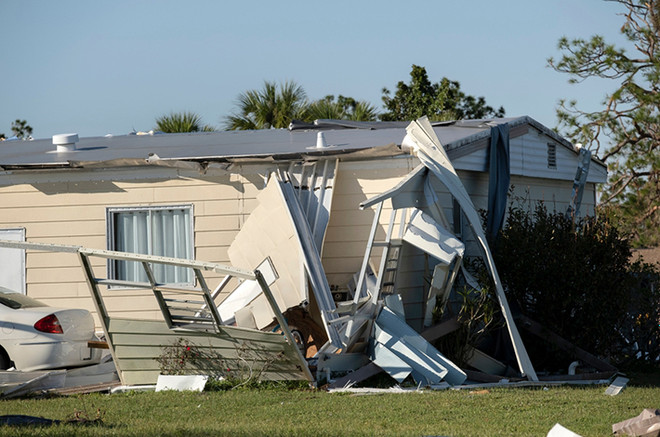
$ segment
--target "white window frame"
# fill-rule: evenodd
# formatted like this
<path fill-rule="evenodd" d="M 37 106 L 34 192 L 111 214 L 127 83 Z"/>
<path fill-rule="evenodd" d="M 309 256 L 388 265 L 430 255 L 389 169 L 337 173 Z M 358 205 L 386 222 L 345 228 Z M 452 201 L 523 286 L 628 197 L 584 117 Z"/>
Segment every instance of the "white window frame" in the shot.
<path fill-rule="evenodd" d="M 180 258 L 195 259 L 194 224 L 194 212 L 192 204 L 175 204 L 177 205 L 135 206 L 106 207 L 106 224 L 107 246 L 109 250 L 118 250 L 117 237 L 117 230 L 115 226 L 115 220 L 119 213 L 148 213 L 148 219 L 146 224 L 147 230 L 147 254 L 161 256 L 161 254 L 154 253 L 152 228 L 153 229 L 153 220 L 154 214 L 160 211 L 173 210 L 184 210 L 188 218 L 188 223 L 185 230 L 187 236 L 186 239 L 187 248 L 184 248 L 189 257 L 179 256 Z M 117 267 L 117 263 L 122 261 L 110 261 L 107 266 L 108 272 L 108 278 L 119 280 L 127 280 L 127 277 L 118 277 Z M 186 280 L 170 282 L 169 283 L 180 285 L 194 285 L 195 279 L 192 269 L 187 269 L 190 271 L 186 273 Z M 128 280 L 137 280 L 146 281 L 146 275 L 140 274 L 140 278 L 132 278 Z M 185 269 L 181 267 L 165 266 L 159 266 L 159 268 L 176 269 Z M 156 280 L 160 282 L 164 282 L 159 272 L 153 272 L 157 275 Z"/>
<path fill-rule="evenodd" d="M 26 294 L 26 254 L 24 249 L 6 248 L 0 248 L 0 258 L 3 264 L 0 270 L 0 285 L 8 288 L 19 293 Z M 26 240 L 26 230 L 23 226 L 19 228 L 0 228 L 0 239 L 23 242 Z"/>

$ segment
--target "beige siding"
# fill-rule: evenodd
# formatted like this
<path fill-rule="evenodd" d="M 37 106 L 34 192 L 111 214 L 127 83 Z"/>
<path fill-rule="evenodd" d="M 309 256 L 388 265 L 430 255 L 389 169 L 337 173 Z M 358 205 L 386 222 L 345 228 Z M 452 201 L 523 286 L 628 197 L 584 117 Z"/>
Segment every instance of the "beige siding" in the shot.
<path fill-rule="evenodd" d="M 34 242 L 78 245 L 102 249 L 107 248 L 106 225 L 106 208 L 111 207 L 193 204 L 195 255 L 198 260 L 229 264 L 227 250 L 250 213 L 257 205 L 256 196 L 264 186 L 264 176 L 275 167 L 271 165 L 246 165 L 233 168 L 233 174 L 202 175 L 170 169 L 105 170 L 43 173 L 0 176 L 0 228 L 25 227 L 27 241 Z M 340 162 L 335 183 L 332 210 L 324 247 L 323 262 L 330 284 L 342 289 L 360 268 L 375 209 L 359 210 L 360 203 L 393 187 L 419 164 L 415 158 L 403 156 L 369 161 Z M 27 294 L 51 304 L 94 309 L 77 257 L 69 254 L 44 253 L 29 251 L 27 255 Z M 537 179 L 513 176 L 516 195 L 533 200 L 544 200 L 550 209 L 565 210 L 573 180 Z M 157 305 L 149 291 L 111 290 L 107 303 L 110 311 L 116 311 L 126 317 L 159 318 Z M 488 180 L 487 174 L 473 171 L 458 171 L 477 209 L 486 209 Z M 452 221 L 451 195 L 438 183 L 436 187 L 448 220 Z M 593 212 L 594 195 L 593 184 L 589 184 L 583 199 L 583 213 Z M 386 201 L 377 238 L 383 238 L 392 207 Z M 106 277 L 106 264 L 96 260 L 93 267 L 98 277 Z M 219 280 L 219 276 L 209 276 L 209 287 L 214 288 Z"/>
<path fill-rule="evenodd" d="M 363 162 L 340 163 L 334 195 L 332 212 L 324 247 L 323 261 L 329 283 L 342 289 L 360 268 L 366 247 L 369 233 L 375 212 L 375 207 L 363 211 L 359 210 L 359 203 L 393 187 L 419 163 L 412 157 L 379 161 L 387 164 L 380 169 L 371 169 L 379 165 L 375 162 L 368 163 L 369 169 L 362 171 Z M 572 190 L 572 179 L 566 180 L 532 178 L 513 175 L 511 179 L 515 198 L 523 199 L 527 207 L 534 205 L 538 201 L 543 201 L 550 211 L 566 211 Z M 477 210 L 487 210 L 488 194 L 488 173 L 460 170 L 458 173 Z M 442 184 L 436 181 L 434 187 L 442 204 L 445 216 L 453 227 L 452 196 Z M 594 214 L 594 184 L 587 184 L 581 210 L 581 214 Z M 386 201 L 380 220 L 381 226 L 377 234 L 377 239 L 384 239 L 386 227 L 391 213 L 391 205 Z M 469 255 L 479 253 L 469 232 L 465 234 Z M 379 258 L 373 255 L 371 263 L 376 267 Z M 380 256 L 380 249 L 375 249 L 374 254 Z"/>
<path fill-rule="evenodd" d="M 344 288 L 354 274 L 359 271 L 364 254 L 375 211 L 375 207 L 360 211 L 359 203 L 394 187 L 402 178 L 415 168 L 417 162 L 411 158 L 401 158 L 374 161 L 365 163 L 360 162 L 340 163 L 334 189 L 332 211 L 324 245 L 323 264 L 331 287 Z M 381 216 L 382 225 L 377 238 L 382 239 L 385 234 L 385 225 L 389 220 L 391 207 L 388 202 Z M 373 252 L 380 254 L 379 250 Z"/>
<path fill-rule="evenodd" d="M 0 186 L 0 195 L 4 201 L 0 205 L 0 228 L 25 227 L 27 241 L 75 245 L 103 249 L 107 249 L 106 226 L 106 207 L 193 204 L 196 257 L 211 262 L 228 263 L 227 249 L 244 221 L 256 204 L 255 196 L 260 190 L 240 175 L 200 176 L 182 175 L 171 169 L 165 178 L 161 169 L 152 180 L 149 171 L 138 169 L 145 179 L 125 178 L 126 173 L 108 171 L 105 177 L 113 182 L 92 180 L 87 182 L 80 180 L 80 172 L 58 174 L 59 181 L 41 181 L 37 183 Z M 28 251 L 26 263 L 27 273 L 27 294 L 55 306 L 74 306 L 93 310 L 93 305 L 77 256 L 70 254 L 49 253 Z M 111 290 L 107 301 L 108 309 L 129 317 L 133 316 L 159 318 L 156 302 L 149 290 Z M 106 277 L 106 264 L 101 260 L 95 260 L 94 269 L 97 276 Z M 263 180 L 262 175 L 247 175 L 254 180 Z M 209 285 L 215 288 L 214 277 L 209 275 Z M 262 167 L 254 166 L 255 173 L 265 171 Z M 97 171 L 89 173 L 92 179 L 100 175 Z M 69 177 L 76 182 L 66 182 Z"/>

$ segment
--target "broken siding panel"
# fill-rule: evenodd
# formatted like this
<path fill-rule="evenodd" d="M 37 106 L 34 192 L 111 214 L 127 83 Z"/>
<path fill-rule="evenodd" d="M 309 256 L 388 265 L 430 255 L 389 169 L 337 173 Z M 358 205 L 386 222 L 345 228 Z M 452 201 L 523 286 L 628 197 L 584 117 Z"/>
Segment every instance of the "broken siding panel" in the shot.
<path fill-rule="evenodd" d="M 250 270 L 254 269 L 269 256 L 279 278 L 270 287 L 279 307 L 284 309 L 296 306 L 308 300 L 304 271 L 302 267 L 302 253 L 297 239 L 295 227 L 289 216 L 289 212 L 282 198 L 276 181 L 272 181 L 265 190 L 261 192 L 258 199 L 260 203 L 245 223 L 241 232 L 237 234 L 228 251 L 233 266 Z M 271 323 L 274 315 L 270 311 L 269 305 L 265 305 L 269 310 L 264 318 L 260 319 L 258 327 L 262 328 Z"/>
<path fill-rule="evenodd" d="M 214 335 L 201 332 L 185 331 L 171 331 L 163 321 L 147 321 L 127 320 L 114 318 L 110 320 L 108 330 L 115 348 L 116 365 L 124 384 L 154 384 L 161 368 L 156 360 L 162 353 L 162 348 L 171 345 L 179 338 L 185 338 L 201 349 L 235 363 L 244 360 L 257 371 L 265 367 L 264 379 L 305 379 L 292 346 L 288 345 L 281 334 L 243 330 L 239 328 L 225 327 L 225 335 Z"/>

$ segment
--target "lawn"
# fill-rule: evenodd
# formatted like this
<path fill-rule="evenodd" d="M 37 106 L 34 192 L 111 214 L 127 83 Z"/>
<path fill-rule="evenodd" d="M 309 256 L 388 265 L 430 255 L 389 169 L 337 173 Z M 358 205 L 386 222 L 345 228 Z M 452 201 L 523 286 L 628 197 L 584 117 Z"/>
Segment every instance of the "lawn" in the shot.
<path fill-rule="evenodd" d="M 0 401 L 0 415 L 17 414 L 40 416 L 51 419 L 66 420 L 78 416 L 92 420 L 100 417 L 100 421 L 90 425 L 66 424 L 38 428 L 0 426 L 0 435 L 61 435 L 120 435 L 139 436 L 152 435 L 185 436 L 220 435 L 243 436 L 360 435 L 433 436 L 544 436 L 556 422 L 583 436 L 611 436 L 611 424 L 636 416 L 645 408 L 660 408 L 660 389 L 656 386 L 631 386 L 615 397 L 604 395 L 606 386 L 551 386 L 535 388 L 500 388 L 474 391 L 462 390 L 429 391 L 398 394 L 361 395 L 307 390 L 237 390 L 196 393 L 164 392 L 83 395 Z"/>

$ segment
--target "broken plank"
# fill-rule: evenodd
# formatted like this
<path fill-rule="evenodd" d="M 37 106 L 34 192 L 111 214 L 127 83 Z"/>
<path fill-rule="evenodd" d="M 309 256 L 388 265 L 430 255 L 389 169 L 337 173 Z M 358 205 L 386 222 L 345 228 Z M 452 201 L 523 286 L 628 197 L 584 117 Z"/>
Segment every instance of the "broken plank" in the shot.
<path fill-rule="evenodd" d="M 103 349 L 109 349 L 109 346 L 107 342 L 105 341 L 88 341 L 88 347 L 90 348 Z"/>
<path fill-rule="evenodd" d="M 620 376 L 614 380 L 610 386 L 606 389 L 605 394 L 611 396 L 615 396 L 619 394 L 622 390 L 626 388 L 626 386 L 630 379 Z"/>
<path fill-rule="evenodd" d="M 443 322 L 433 326 L 423 331 L 421 334 L 423 338 L 430 342 L 434 341 L 456 330 L 460 327 L 460 324 L 458 323 L 457 316 L 454 317 Z"/>
<path fill-rule="evenodd" d="M 519 322 L 522 328 L 535 335 L 550 342 L 561 349 L 566 351 L 574 355 L 574 357 L 595 368 L 600 371 L 616 372 L 617 368 L 609 364 L 586 351 L 574 345 L 574 344 L 544 327 L 539 323 L 524 315 L 519 315 Z"/>
<path fill-rule="evenodd" d="M 328 389 L 337 388 L 343 388 L 350 387 L 371 377 L 383 371 L 379 366 L 372 362 L 351 373 L 349 373 L 343 377 L 336 379 L 335 381 L 328 385 Z"/>
<path fill-rule="evenodd" d="M 469 381 L 488 383 L 499 383 L 504 381 L 509 382 L 519 382 L 523 380 L 520 378 L 505 377 L 497 375 L 494 375 L 474 370 L 466 369 L 462 369 L 465 373 Z"/>
<path fill-rule="evenodd" d="M 565 375 L 550 375 L 538 377 L 540 381 L 568 381 L 593 381 L 610 380 L 614 376 L 615 372 L 597 372 L 593 373 L 585 373 L 573 375 L 563 374 Z"/>

